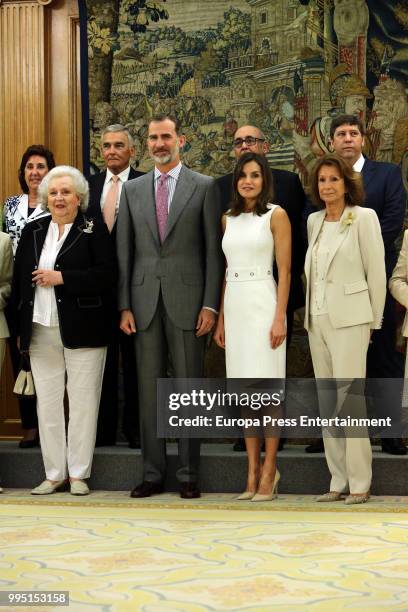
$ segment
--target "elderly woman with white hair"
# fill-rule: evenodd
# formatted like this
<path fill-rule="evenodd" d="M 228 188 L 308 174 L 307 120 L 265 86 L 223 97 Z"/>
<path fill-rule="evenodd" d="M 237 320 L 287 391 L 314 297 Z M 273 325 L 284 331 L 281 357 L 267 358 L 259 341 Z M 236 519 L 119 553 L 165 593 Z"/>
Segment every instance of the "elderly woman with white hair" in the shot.
<path fill-rule="evenodd" d="M 95 442 L 97 418 L 107 346 L 113 329 L 110 293 L 116 281 L 116 265 L 108 230 L 104 224 L 85 216 L 89 196 L 87 181 L 77 169 L 67 166 L 57 166 L 44 177 L 39 187 L 39 197 L 44 209 L 52 214 L 27 225 L 23 230 L 16 254 L 12 294 L 12 301 L 17 307 L 17 331 L 20 337 L 20 350 L 29 352 L 36 391 L 40 438 L 46 478 L 32 493 L 38 495 L 53 493 L 70 479 L 70 492 L 76 496 L 90 493 L 85 481 L 90 475 Z M 66 390 L 69 404 L 69 420 L 66 434 L 64 412 L 64 397 Z"/>

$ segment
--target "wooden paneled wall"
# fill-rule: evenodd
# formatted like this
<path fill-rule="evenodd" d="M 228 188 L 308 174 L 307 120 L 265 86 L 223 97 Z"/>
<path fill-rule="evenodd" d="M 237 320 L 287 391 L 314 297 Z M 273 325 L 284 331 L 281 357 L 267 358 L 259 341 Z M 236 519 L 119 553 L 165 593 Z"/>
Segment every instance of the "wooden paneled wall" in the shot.
<path fill-rule="evenodd" d="M 82 169 L 81 109 L 80 88 L 79 41 L 79 17 L 77 0 L 0 0 L 0 197 L 0 207 L 7 196 L 21 192 L 17 177 L 18 169 L 23 152 L 31 144 L 43 144 L 53 151 L 57 164 L 69 164 Z M 12 394 L 13 383 L 10 362 L 8 354 L 0 381 L 0 437 L 12 438 L 20 435 L 20 423 L 17 403 Z"/>
<path fill-rule="evenodd" d="M 0 55 L 1 59 L 0 80 L 0 154 L 1 162 L 0 185 L 0 202 L 6 197 L 19 191 L 17 172 L 22 153 L 31 144 L 38 143 L 45 144 L 53 151 L 57 162 L 82 167 L 81 118 L 79 64 L 79 25 L 78 4 L 76 0 L 54 0 L 20 1 L 0 0 Z"/>
<path fill-rule="evenodd" d="M 0 123 L 2 127 L 0 131 L 1 178 L 0 189 L 2 197 L 18 192 L 16 174 L 22 153 L 29 143 L 41 143 L 46 137 L 45 103 L 47 75 L 45 33 L 45 7 L 36 2 L 2 2 L 0 10 L 0 52 L 2 67 L 0 71 Z"/>

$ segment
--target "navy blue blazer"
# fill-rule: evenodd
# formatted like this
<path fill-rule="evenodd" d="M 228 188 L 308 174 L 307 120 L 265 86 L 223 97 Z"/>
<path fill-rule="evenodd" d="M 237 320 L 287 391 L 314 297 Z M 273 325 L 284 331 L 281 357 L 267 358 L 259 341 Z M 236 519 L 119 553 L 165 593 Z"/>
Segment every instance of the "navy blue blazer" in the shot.
<path fill-rule="evenodd" d="M 88 177 L 89 191 L 89 203 L 87 211 L 87 215 L 100 219 L 103 223 L 103 219 L 100 202 L 106 178 L 106 170 Z M 137 171 L 130 167 L 130 170 L 128 180 L 134 179 L 143 175 L 144 173 Z M 116 241 L 116 224 L 115 222 L 111 235 L 114 242 Z"/>
<path fill-rule="evenodd" d="M 365 159 L 362 171 L 365 193 L 365 205 L 375 210 L 379 219 L 385 248 L 385 257 L 387 278 L 391 275 L 397 259 L 397 252 L 395 246 L 395 242 L 403 228 L 406 206 L 406 193 L 403 185 L 401 171 L 398 165 Z"/>
<path fill-rule="evenodd" d="M 57 257 L 54 270 L 61 271 L 64 283 L 54 287 L 62 343 L 66 348 L 99 347 L 106 346 L 111 340 L 114 330 L 115 320 L 113 316 L 111 292 L 117 281 L 117 270 L 113 245 L 106 226 L 96 219 L 92 220 L 79 212 Z M 51 220 L 50 215 L 29 223 L 25 226 L 16 252 L 11 299 L 15 319 L 13 324 L 16 335 L 20 335 L 20 350 L 24 351 L 29 349 L 31 339 L 34 302 L 36 286 L 32 281 L 32 272 L 38 268 L 40 256 Z"/>

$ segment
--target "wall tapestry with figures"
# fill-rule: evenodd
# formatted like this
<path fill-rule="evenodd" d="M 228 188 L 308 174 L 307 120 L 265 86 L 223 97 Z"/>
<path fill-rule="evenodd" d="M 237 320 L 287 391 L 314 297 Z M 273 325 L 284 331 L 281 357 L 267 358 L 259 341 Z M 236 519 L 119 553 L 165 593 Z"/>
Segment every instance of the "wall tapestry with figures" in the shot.
<path fill-rule="evenodd" d="M 99 150 L 100 131 L 108 124 L 119 122 L 127 126 L 136 139 L 140 170 L 151 169 L 145 143 L 147 124 L 152 114 L 162 111 L 177 113 L 184 127 L 187 141 L 183 156 L 186 164 L 203 173 L 216 176 L 229 172 L 233 164 L 231 153 L 232 134 L 237 125 L 250 122 L 260 126 L 271 142 L 269 161 L 274 166 L 297 171 L 305 181 L 313 158 L 326 150 L 329 124 L 334 116 L 344 112 L 358 113 L 367 123 L 366 153 L 372 158 L 401 164 L 407 187 L 408 164 L 408 6 L 403 0 L 179 0 L 86 0 L 90 139 L 90 162 L 95 171 L 103 164 Z"/>

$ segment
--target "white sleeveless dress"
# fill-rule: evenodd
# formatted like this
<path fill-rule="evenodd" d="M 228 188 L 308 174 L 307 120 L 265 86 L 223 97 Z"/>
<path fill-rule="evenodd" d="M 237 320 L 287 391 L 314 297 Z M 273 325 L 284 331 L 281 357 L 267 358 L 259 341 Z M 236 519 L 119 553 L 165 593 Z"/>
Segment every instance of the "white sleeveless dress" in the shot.
<path fill-rule="evenodd" d="M 276 349 L 270 347 L 270 331 L 275 314 L 277 289 L 273 276 L 274 243 L 270 225 L 271 216 L 278 205 L 270 204 L 266 213 L 261 216 L 251 213 L 242 213 L 236 217 L 226 216 L 226 227 L 222 243 L 222 247 L 227 260 L 226 283 L 224 302 L 224 313 L 226 356 L 226 372 L 228 378 L 285 378 L 286 366 L 286 341 Z"/>

